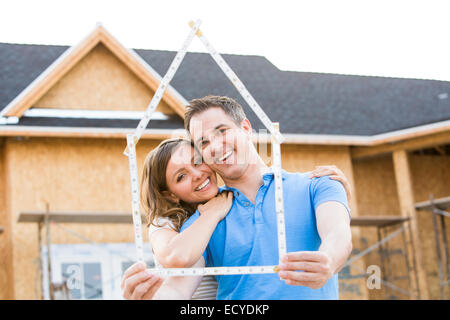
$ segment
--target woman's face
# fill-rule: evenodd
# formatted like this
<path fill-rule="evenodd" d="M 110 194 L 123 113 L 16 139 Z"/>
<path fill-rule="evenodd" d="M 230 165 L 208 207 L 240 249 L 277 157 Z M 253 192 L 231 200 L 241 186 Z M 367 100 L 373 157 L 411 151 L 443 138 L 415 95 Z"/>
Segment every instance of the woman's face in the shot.
<path fill-rule="evenodd" d="M 216 174 L 202 161 L 199 153 L 195 152 L 193 147 L 189 144 L 183 143 L 173 153 L 168 163 L 166 171 L 166 179 L 169 190 L 172 193 L 179 199 L 189 203 L 202 203 L 207 201 L 216 196 L 218 190 Z"/>

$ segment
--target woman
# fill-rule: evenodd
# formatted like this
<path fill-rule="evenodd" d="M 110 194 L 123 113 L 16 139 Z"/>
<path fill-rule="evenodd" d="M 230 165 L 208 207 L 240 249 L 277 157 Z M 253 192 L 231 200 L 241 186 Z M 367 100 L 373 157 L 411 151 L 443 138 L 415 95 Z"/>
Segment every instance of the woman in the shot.
<path fill-rule="evenodd" d="M 224 218 L 230 209 L 233 201 L 231 192 L 224 192 L 218 194 L 217 176 L 206 164 L 201 161 L 201 156 L 189 140 L 181 138 L 164 140 L 158 147 L 151 151 L 145 159 L 141 184 L 141 201 L 147 215 L 149 230 L 149 240 L 153 251 L 156 264 L 168 268 L 174 268 L 189 267 L 195 264 L 201 257 L 217 224 Z M 216 299 L 217 284 L 213 276 L 205 276 L 191 299 Z M 333 166 L 317 167 L 315 171 L 311 173 L 311 178 L 326 175 L 341 182 L 350 197 L 349 186 L 347 180 L 340 170 Z M 184 222 L 196 211 L 199 210 L 200 216 L 191 226 L 181 233 L 179 231 Z M 133 298 L 130 293 L 124 292 L 124 298 Z M 131 271 L 126 270 L 124 278 L 130 275 Z"/>
<path fill-rule="evenodd" d="M 232 206 L 232 193 L 225 192 L 217 195 L 218 191 L 216 174 L 204 163 L 200 162 L 201 158 L 189 140 L 183 139 L 170 139 L 162 142 L 157 148 L 150 152 L 145 160 L 141 184 L 141 201 L 147 215 L 149 230 L 149 238 L 154 254 L 156 264 L 173 268 L 191 266 L 201 257 L 218 222 L 224 218 Z M 213 276 L 206 276 L 191 299 L 215 299 L 217 286 Z M 196 209 L 200 212 L 201 216 L 193 225 L 182 233 L 178 233 L 183 223 L 194 213 Z"/>

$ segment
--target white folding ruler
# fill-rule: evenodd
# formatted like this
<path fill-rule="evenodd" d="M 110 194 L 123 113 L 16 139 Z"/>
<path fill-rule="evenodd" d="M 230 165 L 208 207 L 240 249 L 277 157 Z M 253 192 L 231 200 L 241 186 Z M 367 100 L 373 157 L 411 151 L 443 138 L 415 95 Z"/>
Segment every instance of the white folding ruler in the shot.
<path fill-rule="evenodd" d="M 191 29 L 189 34 L 182 47 L 178 52 L 170 66 L 168 71 L 161 81 L 146 111 L 144 116 L 139 123 L 134 134 L 127 135 L 127 147 L 123 153 L 129 157 L 130 178 L 132 197 L 132 202 L 133 218 L 137 256 L 138 261 L 143 261 L 142 227 L 139 203 L 139 191 L 136 154 L 136 145 L 150 121 L 152 113 L 154 112 L 171 80 L 176 72 L 181 63 L 194 36 L 197 35 L 204 44 L 210 54 L 222 70 L 272 135 L 272 150 L 275 191 L 278 243 L 279 257 L 286 253 L 286 246 L 283 191 L 282 184 L 281 161 L 281 156 L 280 145 L 284 139 L 279 130 L 278 124 L 272 123 L 266 114 L 218 52 L 217 52 L 199 29 L 200 23 L 200 19 L 196 23 L 192 22 L 189 23 Z M 265 274 L 278 272 L 278 266 L 248 266 L 226 267 L 188 268 L 161 268 L 147 269 L 151 272 L 163 276 L 184 276 L 217 275 L 256 274 Z"/>

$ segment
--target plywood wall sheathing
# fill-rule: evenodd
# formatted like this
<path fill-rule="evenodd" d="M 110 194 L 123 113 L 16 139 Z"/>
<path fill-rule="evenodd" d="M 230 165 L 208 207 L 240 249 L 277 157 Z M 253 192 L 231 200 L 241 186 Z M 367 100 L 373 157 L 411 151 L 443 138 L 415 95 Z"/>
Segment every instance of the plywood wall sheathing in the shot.
<path fill-rule="evenodd" d="M 0 225 L 5 229 L 0 235 L 0 300 L 14 299 L 13 261 L 12 253 L 13 251 L 13 243 L 11 225 L 11 219 L 9 214 L 8 199 L 9 194 L 8 189 L 9 191 L 7 176 L 8 165 L 6 162 L 7 160 L 5 156 L 5 138 L 0 138 Z"/>
<path fill-rule="evenodd" d="M 6 158 L 11 165 L 7 173 L 10 181 L 11 199 L 10 209 L 13 228 L 14 275 L 15 299 L 38 299 L 34 285 L 38 277 L 36 261 L 38 257 L 37 228 L 36 224 L 16 223 L 18 213 L 26 211 L 45 211 L 45 204 L 48 203 L 51 211 L 93 212 L 131 212 L 128 160 L 122 153 L 126 140 L 116 140 L 91 139 L 87 140 L 68 139 L 34 138 L 19 141 L 11 137 L 7 142 Z M 133 225 L 106 225 L 66 224 L 65 226 L 96 242 L 134 242 Z M 86 243 L 81 240 L 53 226 L 51 230 L 52 243 Z M 143 140 L 137 148 L 138 164 L 141 169 L 146 153 L 157 145 L 157 141 Z M 146 231 L 143 238 L 147 240 Z"/>
<path fill-rule="evenodd" d="M 153 96 L 154 92 L 141 80 L 109 50 L 101 43 L 100 43 L 82 59 L 49 90 L 33 107 L 40 108 L 71 109 L 145 111 Z M 163 99 L 156 110 L 168 114 L 176 113 L 167 104 Z"/>

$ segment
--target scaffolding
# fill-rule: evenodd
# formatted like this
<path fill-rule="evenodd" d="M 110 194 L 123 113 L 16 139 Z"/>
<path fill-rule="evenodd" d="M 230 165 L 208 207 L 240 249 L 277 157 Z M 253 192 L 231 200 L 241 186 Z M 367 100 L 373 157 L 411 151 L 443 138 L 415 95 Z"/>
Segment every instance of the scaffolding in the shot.
<path fill-rule="evenodd" d="M 347 261 L 344 267 L 353 266 L 361 272 L 353 263 L 361 258 L 378 249 L 380 257 L 381 277 L 380 282 L 384 284 L 386 288 L 386 293 L 388 297 L 392 297 L 392 291 L 400 292 L 412 299 L 421 299 L 418 283 L 418 277 L 413 249 L 409 254 L 408 245 L 412 242 L 410 221 L 410 217 L 390 216 L 363 216 L 352 218 L 351 222 L 351 226 L 358 227 L 372 227 L 376 228 L 377 234 L 377 242 L 351 258 Z M 389 251 L 389 246 L 388 242 L 401 234 L 403 246 L 402 253 L 407 271 L 407 275 L 403 276 L 393 276 L 391 261 L 391 255 Z M 395 281 L 408 279 L 408 289 L 401 288 L 394 283 Z M 406 234 L 410 235 L 408 240 Z M 394 227 L 397 230 L 393 231 Z"/>
<path fill-rule="evenodd" d="M 415 206 L 416 210 L 426 211 L 431 212 L 435 237 L 436 252 L 437 258 L 440 291 L 442 300 L 446 299 L 445 289 L 450 283 L 449 277 L 450 275 L 450 269 L 447 234 L 445 218 L 450 218 L 450 212 L 446 211 L 450 208 L 450 197 L 435 199 L 433 195 L 430 195 L 430 200 L 418 203 Z"/>
<path fill-rule="evenodd" d="M 39 252 L 42 252 L 43 246 L 42 232 L 45 231 L 46 238 L 45 243 L 47 258 L 43 260 L 39 254 L 39 263 L 42 268 L 41 278 L 42 286 L 43 298 L 47 300 L 64 299 L 68 299 L 70 294 L 65 283 L 52 283 L 51 278 L 51 252 L 50 248 L 51 240 L 50 225 L 56 225 L 64 229 L 64 230 L 85 241 L 95 244 L 94 242 L 78 234 L 59 225 L 59 223 L 101 223 L 132 224 L 132 218 L 130 213 L 94 213 L 54 212 L 49 212 L 48 207 L 46 212 L 26 212 L 20 213 L 17 222 L 26 223 L 38 223 L 38 240 Z"/>

